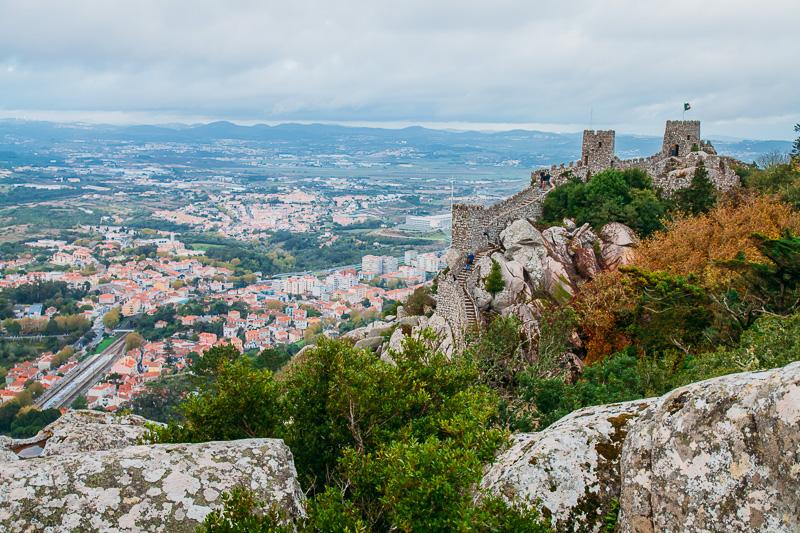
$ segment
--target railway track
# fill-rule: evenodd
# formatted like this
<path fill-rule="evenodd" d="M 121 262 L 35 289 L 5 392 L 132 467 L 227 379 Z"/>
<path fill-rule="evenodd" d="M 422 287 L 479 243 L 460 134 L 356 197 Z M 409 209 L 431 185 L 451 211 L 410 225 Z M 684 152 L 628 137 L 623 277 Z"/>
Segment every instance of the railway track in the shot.
<path fill-rule="evenodd" d="M 36 399 L 35 404 L 42 409 L 68 407 L 77 397 L 99 381 L 104 374 L 124 352 L 125 337 L 123 333 L 102 352 L 91 357 L 81 363 Z"/>

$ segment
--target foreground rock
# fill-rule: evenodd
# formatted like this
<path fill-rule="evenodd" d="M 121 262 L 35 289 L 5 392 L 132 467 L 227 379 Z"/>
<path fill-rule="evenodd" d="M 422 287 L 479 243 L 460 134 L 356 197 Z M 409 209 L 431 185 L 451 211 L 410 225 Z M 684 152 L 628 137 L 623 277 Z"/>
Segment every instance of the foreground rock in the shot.
<path fill-rule="evenodd" d="M 552 519 L 554 525 L 561 531 L 599 531 L 603 517 L 611 508 L 611 500 L 620 494 L 619 460 L 622 444 L 631 424 L 653 400 L 637 401 L 583 409 L 569 415 L 541 432 L 514 435 L 510 449 L 500 455 L 484 476 L 481 487 L 503 496 L 509 501 L 529 506 L 535 505 L 543 516 Z"/>
<path fill-rule="evenodd" d="M 0 471 L 0 531 L 194 531 L 211 510 L 221 506 L 221 495 L 239 484 L 253 490 L 259 498 L 293 516 L 303 515 L 303 494 L 297 481 L 291 453 L 282 441 L 271 439 L 246 440 L 192 444 L 137 446 L 113 450 L 39 458 L 5 463 Z"/>
<path fill-rule="evenodd" d="M 562 531 L 599 531 L 601 517 L 608 509 L 611 498 L 620 499 L 619 532 L 704 531 L 749 531 L 800 532 L 800 362 L 766 372 L 737 374 L 692 384 L 659 398 L 583 409 L 571 414 L 541 432 L 515 436 L 511 448 L 500 456 L 485 474 L 481 486 L 518 505 L 537 506 Z"/>
<path fill-rule="evenodd" d="M 698 383 L 677 390 L 659 399 L 637 422 L 626 439 L 622 457 L 621 532 L 679 531 L 800 531 L 800 361 L 774 371 L 733 375 Z"/>
<path fill-rule="evenodd" d="M 117 416 L 110 413 L 88 410 L 70 411 L 43 429 L 36 438 L 43 438 L 47 439 L 41 456 L 49 456 L 88 451 L 106 450 L 139 444 L 148 432 L 145 424 L 149 422 L 143 417 L 133 415 Z"/>
<path fill-rule="evenodd" d="M 4 436 L 0 436 L 0 463 L 7 461 L 16 461 L 18 458 L 17 454 L 12 450 L 13 445 L 13 441 L 9 438 Z"/>
<path fill-rule="evenodd" d="M 42 448 L 35 456 L 51 456 L 64 454 L 113 449 L 140 444 L 148 432 L 146 424 L 159 425 L 142 417 L 134 415 L 119 416 L 111 413 L 89 410 L 72 410 L 44 428 L 33 437 L 24 439 L 12 439 L 0 436 L 0 462 L 18 459 L 17 451 L 30 447 Z"/>

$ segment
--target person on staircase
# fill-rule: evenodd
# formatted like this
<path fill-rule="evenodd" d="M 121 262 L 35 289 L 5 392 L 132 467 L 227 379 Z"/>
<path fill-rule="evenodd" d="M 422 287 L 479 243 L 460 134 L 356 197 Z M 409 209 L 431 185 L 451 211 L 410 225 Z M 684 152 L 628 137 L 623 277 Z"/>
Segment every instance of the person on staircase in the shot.
<path fill-rule="evenodd" d="M 467 262 L 466 260 L 465 270 L 470 271 L 474 262 L 475 256 L 473 252 L 469 252 L 467 256 Z"/>
<path fill-rule="evenodd" d="M 551 181 L 551 176 L 549 172 L 550 171 L 543 171 L 542 174 L 542 189 L 544 190 L 548 190 L 552 188 Z"/>

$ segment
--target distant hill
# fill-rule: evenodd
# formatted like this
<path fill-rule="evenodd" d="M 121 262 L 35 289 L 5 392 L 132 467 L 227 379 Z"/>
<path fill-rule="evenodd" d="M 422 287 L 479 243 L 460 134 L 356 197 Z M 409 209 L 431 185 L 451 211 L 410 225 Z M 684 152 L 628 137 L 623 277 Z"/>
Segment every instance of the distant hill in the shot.
<path fill-rule="evenodd" d="M 566 134 L 524 130 L 489 132 L 436 130 L 415 126 L 402 129 L 394 129 L 317 124 L 289 124 L 243 126 L 224 121 L 205 124 L 168 126 L 148 125 L 122 126 L 11 120 L 0 120 L 0 149 L 7 149 L 11 146 L 19 147 L 19 141 L 41 146 L 62 142 L 121 142 L 130 143 L 153 142 L 198 144 L 215 142 L 228 139 L 280 147 L 288 153 L 327 153 L 346 152 L 352 155 L 365 155 L 400 149 L 413 154 L 418 159 L 465 164 L 505 165 L 530 167 L 579 159 L 581 135 L 577 133 Z M 719 152 L 749 162 L 766 153 L 777 151 L 788 152 L 792 143 L 786 141 L 761 140 L 712 140 Z M 617 154 L 622 158 L 646 156 L 659 151 L 661 144 L 661 137 L 624 134 L 617 134 L 616 141 Z"/>

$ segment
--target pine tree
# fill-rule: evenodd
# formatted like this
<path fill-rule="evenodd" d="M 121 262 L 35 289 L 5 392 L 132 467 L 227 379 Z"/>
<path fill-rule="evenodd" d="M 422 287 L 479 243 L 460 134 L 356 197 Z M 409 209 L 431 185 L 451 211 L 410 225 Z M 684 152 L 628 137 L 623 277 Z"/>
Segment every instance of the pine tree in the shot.
<path fill-rule="evenodd" d="M 505 282 L 502 276 L 501 268 L 498 262 L 493 259 L 492 262 L 492 266 L 490 272 L 485 281 L 485 288 L 490 294 L 494 295 L 502 291 L 505 287 Z"/>
<path fill-rule="evenodd" d="M 701 161 L 696 168 L 689 187 L 676 191 L 675 196 L 675 201 L 678 208 L 688 213 L 695 215 L 707 212 L 716 204 L 717 196 L 717 192 L 715 187 L 708 177 L 708 172 Z"/>
<path fill-rule="evenodd" d="M 791 157 L 794 164 L 796 168 L 800 168 L 800 136 L 793 142 L 793 148 L 791 152 Z M 796 124 L 794 130 L 795 132 L 800 133 L 800 124 Z"/>

